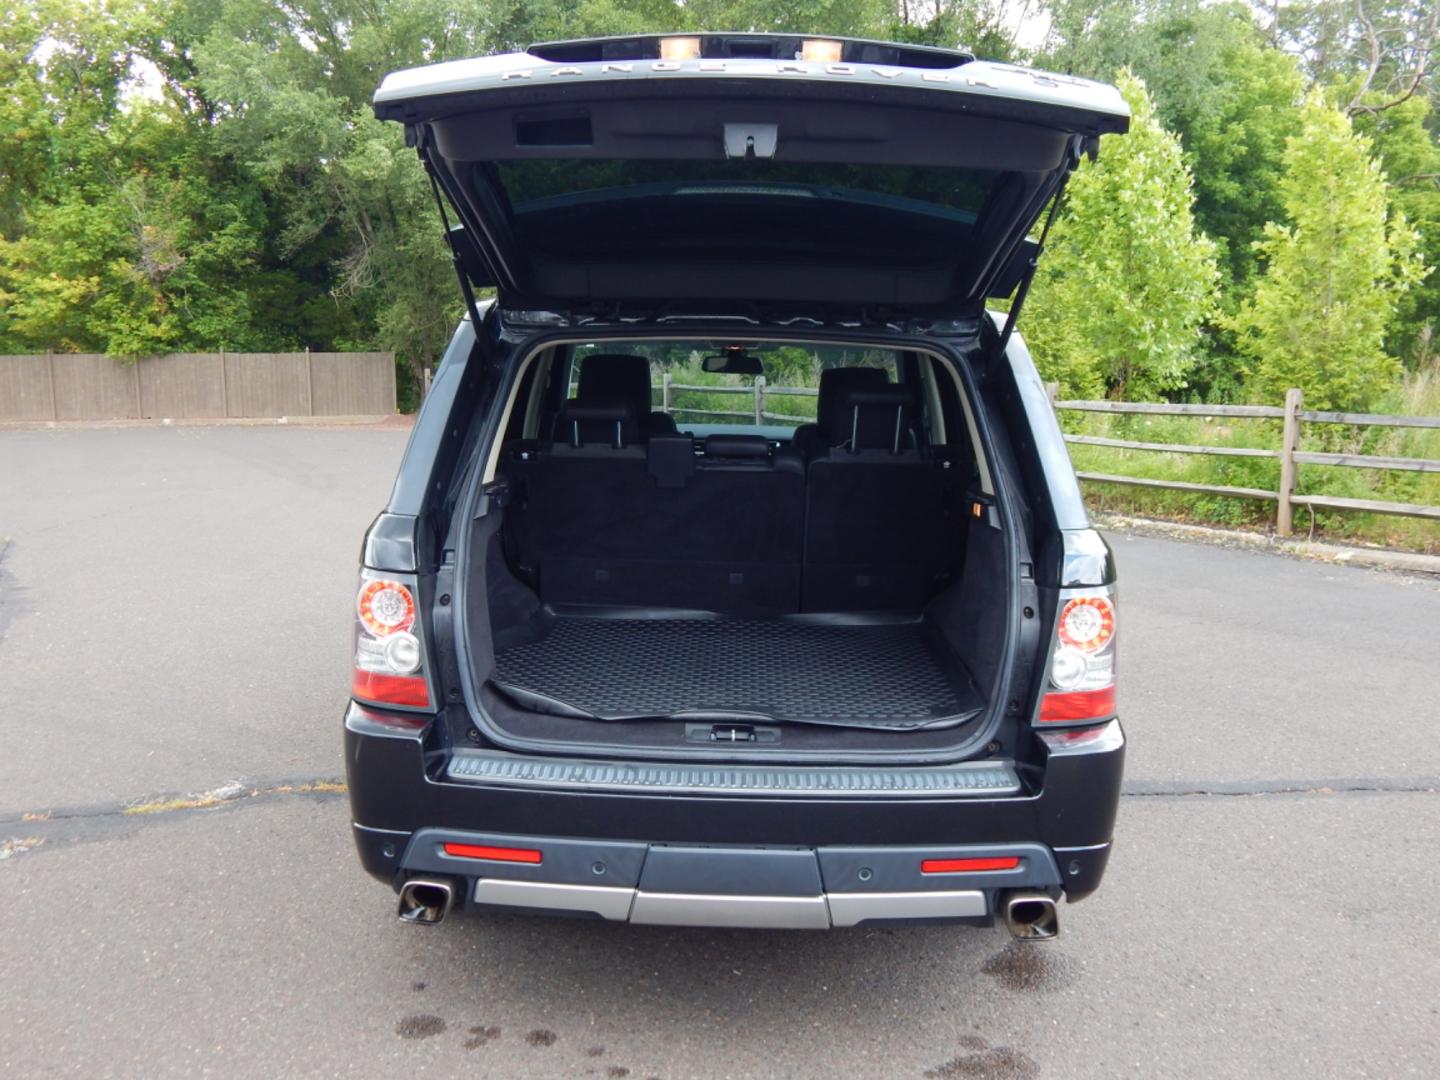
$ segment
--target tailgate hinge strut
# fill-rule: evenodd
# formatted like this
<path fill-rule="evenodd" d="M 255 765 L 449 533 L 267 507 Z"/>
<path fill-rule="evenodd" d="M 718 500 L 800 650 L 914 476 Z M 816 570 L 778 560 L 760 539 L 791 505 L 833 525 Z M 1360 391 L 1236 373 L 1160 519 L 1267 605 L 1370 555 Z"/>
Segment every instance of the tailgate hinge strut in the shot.
<path fill-rule="evenodd" d="M 1050 204 L 1049 210 L 1036 245 L 1025 267 L 999 338 L 996 355 L 1003 357 L 1010 338 L 1036 272 L 1048 235 L 1060 208 L 1068 181 L 1078 164 L 1082 148 L 1079 138 L 1072 140 L 1069 154 Z"/>
<path fill-rule="evenodd" d="M 435 167 L 427 150 L 429 136 L 427 131 L 422 133 L 417 151 L 425 169 L 440 216 L 446 243 L 451 253 L 451 258 L 471 321 L 476 333 L 480 333 L 481 321 L 471 283 L 465 269 L 462 254 L 455 241 L 445 206 L 445 198 L 441 190 Z"/>

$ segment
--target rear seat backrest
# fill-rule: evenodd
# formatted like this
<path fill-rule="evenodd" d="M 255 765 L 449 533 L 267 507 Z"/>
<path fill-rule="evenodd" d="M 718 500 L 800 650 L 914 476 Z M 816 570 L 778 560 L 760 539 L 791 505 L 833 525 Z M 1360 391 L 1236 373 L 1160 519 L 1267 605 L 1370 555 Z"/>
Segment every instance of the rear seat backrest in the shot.
<path fill-rule="evenodd" d="M 592 354 L 581 359 L 576 401 L 587 403 L 598 402 L 624 403 L 634 410 L 641 441 L 653 434 L 672 433 L 676 430 L 673 418 L 662 412 L 654 411 L 649 361 L 642 356 L 623 354 Z"/>
<path fill-rule="evenodd" d="M 907 386 L 890 386 L 849 391 L 842 400 L 847 430 L 843 442 L 813 458 L 807 468 L 807 511 L 802 604 L 805 611 L 836 611 L 890 609 L 918 610 L 937 588 L 947 570 L 945 522 L 947 486 L 939 464 L 915 446 L 913 431 L 914 396 Z"/>
<path fill-rule="evenodd" d="M 913 448 L 913 413 L 915 397 L 908 387 L 896 385 L 872 389 L 852 390 L 844 398 L 845 411 L 848 433 L 845 445 L 850 453 L 879 449 L 898 455 L 905 450 Z"/>
<path fill-rule="evenodd" d="M 815 423 L 797 426 L 792 438 L 792 447 L 811 457 L 843 442 L 848 435 L 850 418 L 845 409 L 845 397 L 850 391 L 888 386 L 888 373 L 878 368 L 856 367 L 826 369 L 821 372 L 817 402 L 817 418 Z"/>
<path fill-rule="evenodd" d="M 792 450 L 775 450 L 759 436 L 712 436 L 699 456 L 690 436 L 656 435 L 645 445 L 612 446 L 616 429 L 627 436 L 628 410 L 571 403 L 562 415 L 560 429 L 579 433 L 580 445 L 558 442 L 516 464 L 517 475 L 523 467 L 525 496 L 514 505 L 513 533 L 541 597 L 545 602 L 674 607 L 745 613 L 793 612 L 799 608 L 805 505 L 803 463 Z"/>
<path fill-rule="evenodd" d="M 634 411 L 628 404 L 583 401 L 577 400 L 568 403 L 562 410 L 556 426 L 556 443 L 574 449 L 599 445 L 619 450 L 637 443 L 638 428 Z"/>

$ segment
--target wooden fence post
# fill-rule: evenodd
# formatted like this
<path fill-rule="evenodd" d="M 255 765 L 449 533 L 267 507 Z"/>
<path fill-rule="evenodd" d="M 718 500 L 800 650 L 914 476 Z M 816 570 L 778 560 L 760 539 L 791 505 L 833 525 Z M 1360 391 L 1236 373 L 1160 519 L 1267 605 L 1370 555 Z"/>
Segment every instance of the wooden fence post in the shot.
<path fill-rule="evenodd" d="M 228 419 L 231 415 L 230 408 L 228 375 L 225 351 L 222 347 L 219 351 L 219 358 L 221 370 L 222 383 L 221 387 L 222 393 L 222 415 Z"/>
<path fill-rule="evenodd" d="M 56 394 L 54 372 L 54 357 L 53 350 L 47 349 L 46 358 L 50 403 L 53 420 L 59 420 Z"/>
<path fill-rule="evenodd" d="M 1058 412 L 1059 388 L 1058 382 L 1046 382 L 1044 386 L 1047 398 L 1053 410 Z"/>
<path fill-rule="evenodd" d="M 305 352 L 306 374 L 306 404 L 307 416 L 315 416 L 314 405 L 313 364 L 310 345 L 306 345 Z"/>
<path fill-rule="evenodd" d="M 764 375 L 756 376 L 754 387 L 754 408 L 755 422 L 757 426 L 763 424 L 763 418 L 765 403 L 765 389 L 766 381 Z"/>
<path fill-rule="evenodd" d="M 1293 531 L 1293 511 L 1292 496 L 1296 487 L 1297 466 L 1293 456 L 1299 447 L 1300 427 L 1299 415 L 1304 397 L 1299 388 L 1289 388 L 1285 397 L 1277 509 L 1276 531 L 1280 537 L 1289 537 Z"/>
<path fill-rule="evenodd" d="M 662 373 L 662 392 L 661 411 L 666 414 L 670 414 L 671 398 L 671 373 L 667 370 Z"/>

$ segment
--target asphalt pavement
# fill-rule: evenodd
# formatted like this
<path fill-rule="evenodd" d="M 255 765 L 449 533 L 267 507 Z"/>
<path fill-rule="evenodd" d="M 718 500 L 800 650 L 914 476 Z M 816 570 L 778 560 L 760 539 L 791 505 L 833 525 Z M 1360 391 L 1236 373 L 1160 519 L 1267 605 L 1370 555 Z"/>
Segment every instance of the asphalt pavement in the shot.
<path fill-rule="evenodd" d="M 394 428 L 133 428 L 0 432 L 0 996 L 0 1076 L 288 1076 L 787 1077 L 1434 1076 L 1440 1056 L 1440 739 L 1440 582 L 1121 534 L 1122 714 L 1131 745 L 1115 853 L 1099 894 L 1063 911 L 1060 941 L 1018 947 L 997 931 L 934 926 L 805 934 L 663 929 L 517 917 L 458 918 L 430 931 L 397 924 L 392 893 L 361 873 L 350 846 L 339 742 L 358 539 L 385 497 L 406 433 Z"/>

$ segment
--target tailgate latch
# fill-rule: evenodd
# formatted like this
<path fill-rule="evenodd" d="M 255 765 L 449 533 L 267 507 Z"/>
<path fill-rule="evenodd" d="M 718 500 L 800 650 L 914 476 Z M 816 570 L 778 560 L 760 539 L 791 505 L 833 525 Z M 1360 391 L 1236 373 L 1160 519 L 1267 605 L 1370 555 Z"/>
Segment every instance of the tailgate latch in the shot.
<path fill-rule="evenodd" d="M 774 726 L 735 722 L 710 723 L 686 723 L 686 740 L 693 742 L 732 743 L 772 743 L 780 741 L 780 729 Z"/>

